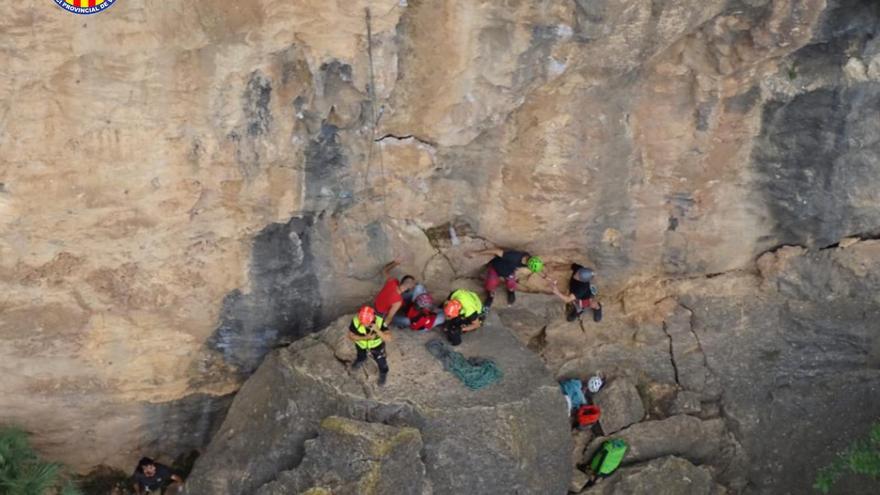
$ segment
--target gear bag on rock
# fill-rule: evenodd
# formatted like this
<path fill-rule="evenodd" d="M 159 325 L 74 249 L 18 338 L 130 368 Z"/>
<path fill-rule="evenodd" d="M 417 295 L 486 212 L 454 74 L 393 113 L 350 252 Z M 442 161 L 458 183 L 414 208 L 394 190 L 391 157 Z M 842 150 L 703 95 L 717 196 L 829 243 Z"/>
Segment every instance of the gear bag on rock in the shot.
<path fill-rule="evenodd" d="M 597 453 L 593 457 L 590 464 L 590 468 L 593 473 L 599 476 L 607 476 L 613 473 L 620 465 L 624 457 L 628 447 L 627 443 L 621 439 L 613 439 L 604 442 Z"/>
<path fill-rule="evenodd" d="M 601 416 L 601 411 L 599 407 L 594 405 L 583 405 L 578 408 L 576 416 L 577 424 L 580 427 L 587 427 L 597 423 Z"/>

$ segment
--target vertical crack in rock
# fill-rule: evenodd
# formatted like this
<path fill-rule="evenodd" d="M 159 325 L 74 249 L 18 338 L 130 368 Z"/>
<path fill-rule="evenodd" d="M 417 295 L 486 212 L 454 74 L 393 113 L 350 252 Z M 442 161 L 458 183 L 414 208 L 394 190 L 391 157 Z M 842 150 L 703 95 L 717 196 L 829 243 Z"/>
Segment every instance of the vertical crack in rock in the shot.
<path fill-rule="evenodd" d="M 742 483 L 743 458 L 742 435 L 739 423 L 728 415 L 725 405 L 723 389 L 718 391 L 716 396 L 712 390 L 716 384 L 714 383 L 717 379 L 717 373 L 710 367 L 708 357 L 696 329 L 696 313 L 688 306 L 676 300 L 678 307 L 688 312 L 687 328 L 695 342 L 697 350 L 700 354 L 706 380 L 704 388 L 701 392 L 704 394 L 703 399 L 709 394 L 716 398 L 712 402 L 717 403 L 719 415 L 730 435 L 715 463 L 720 471 L 722 478 L 726 478 L 726 482 L 731 485 L 738 485 Z M 666 329 L 666 324 L 664 320 L 664 332 Z"/>
<path fill-rule="evenodd" d="M 669 344 L 669 350 L 670 362 L 674 372 L 675 383 L 680 386 L 679 376 L 679 372 L 675 357 L 673 342 L 673 338 L 668 329 L 666 321 L 664 321 L 662 325 L 663 330 L 667 337 Z"/>
<path fill-rule="evenodd" d="M 697 348 L 702 357 L 703 364 L 709 374 L 716 375 L 709 365 L 708 360 L 701 341 L 700 338 L 695 329 L 695 314 L 693 310 L 684 304 L 677 302 L 681 307 L 688 311 L 689 314 L 688 329 L 692 335 L 697 345 Z M 711 274 L 706 276 L 709 278 L 713 278 L 719 276 L 719 274 Z"/>
<path fill-rule="evenodd" d="M 695 315 L 690 309 L 681 304 L 675 298 L 671 298 L 663 305 L 668 312 L 663 320 L 663 330 L 670 342 L 670 356 L 676 371 L 677 383 L 684 389 L 700 394 L 702 400 L 708 400 L 716 398 L 720 394 L 719 383 L 716 376 L 708 366 L 708 361 L 699 337 L 696 332 L 694 321 Z"/>

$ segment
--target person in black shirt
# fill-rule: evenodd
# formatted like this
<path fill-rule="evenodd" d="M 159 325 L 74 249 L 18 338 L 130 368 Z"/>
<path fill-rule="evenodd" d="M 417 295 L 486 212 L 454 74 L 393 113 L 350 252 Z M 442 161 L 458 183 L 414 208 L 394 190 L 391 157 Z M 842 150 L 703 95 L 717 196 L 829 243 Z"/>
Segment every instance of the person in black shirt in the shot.
<path fill-rule="evenodd" d="M 518 281 L 517 272 L 526 269 L 533 273 L 541 273 L 542 277 L 546 279 L 546 274 L 542 273 L 543 267 L 543 261 L 538 257 L 523 251 L 495 249 L 487 249 L 483 250 L 467 253 L 468 258 L 474 255 L 493 255 L 487 266 L 485 285 L 488 296 L 484 306 L 488 308 L 494 301 L 495 292 L 503 279 L 504 279 L 508 294 L 508 304 L 512 305 L 515 301 L 515 293 Z"/>
<path fill-rule="evenodd" d="M 584 267 L 578 264 L 571 264 L 572 274 L 569 283 L 569 294 L 562 294 L 559 290 L 555 281 L 552 282 L 552 289 L 555 294 L 570 306 L 567 312 L 567 321 L 573 321 L 580 317 L 584 310 L 589 307 L 593 313 L 593 320 L 598 323 L 602 318 L 602 305 L 596 300 L 597 290 L 591 283 L 594 273 L 592 269 Z"/>
<path fill-rule="evenodd" d="M 143 457 L 139 462 L 133 476 L 135 494 L 151 493 L 164 493 L 165 489 L 173 483 L 178 483 L 183 484 L 184 480 L 178 475 L 173 473 L 170 468 L 162 464 L 157 463 L 148 457 Z"/>

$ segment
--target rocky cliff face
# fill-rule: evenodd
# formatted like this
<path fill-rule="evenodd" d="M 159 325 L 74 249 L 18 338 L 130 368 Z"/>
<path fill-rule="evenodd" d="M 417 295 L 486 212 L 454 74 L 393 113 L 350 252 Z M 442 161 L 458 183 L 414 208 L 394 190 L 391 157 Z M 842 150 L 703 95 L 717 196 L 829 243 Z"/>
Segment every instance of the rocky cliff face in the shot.
<path fill-rule="evenodd" d="M 0 19 L 5 42 L 0 58 L 0 251 L 1 421 L 25 426 L 47 454 L 84 470 L 102 462 L 126 467 L 144 450 L 172 455 L 206 445 L 242 382 L 273 348 L 309 334 L 368 298 L 379 286 L 378 267 L 396 255 L 405 258 L 404 269 L 428 280 L 437 293 L 477 274 L 480 261 L 463 258 L 462 249 L 489 242 L 541 252 L 559 278 L 572 259 L 597 267 L 608 313 L 618 315 L 632 331 L 603 334 L 602 347 L 544 348 L 560 331 L 536 315 L 521 329 L 552 368 L 567 362 L 643 371 L 652 381 L 698 394 L 678 405 L 716 404 L 747 456 L 749 486 L 768 491 L 808 476 L 813 464 L 794 461 L 761 471 L 767 434 L 780 451 L 794 452 L 808 443 L 779 420 L 752 425 L 750 419 L 794 416 L 801 399 L 820 409 L 825 388 L 794 379 L 834 377 L 834 393 L 855 397 L 877 383 L 876 337 L 869 326 L 874 285 L 861 265 L 842 265 L 836 246 L 844 237 L 873 238 L 880 228 L 878 111 L 880 90 L 879 6 L 870 0 L 480 1 L 446 0 L 197 2 L 174 5 L 128 0 L 97 16 L 77 17 L 49 5 L 30 5 Z M 783 244 L 802 246 L 790 279 L 753 278 Z M 860 403 L 844 430 L 861 431 L 878 408 Z M 447 234 L 452 223 L 464 242 L 453 247 Z M 803 429 L 825 428 L 818 412 Z M 758 380 L 743 369 L 773 369 Z"/>
<path fill-rule="evenodd" d="M 237 395 L 219 432 L 200 458 L 187 486 L 188 494 L 290 494 L 322 489 L 335 493 L 381 494 L 404 493 L 460 494 L 564 493 L 570 474 L 571 439 L 565 401 L 540 359 L 522 346 L 494 317 L 456 349 L 466 356 L 492 359 L 505 373 L 501 381 L 476 391 L 468 390 L 425 347 L 430 340 L 441 338 L 436 332 L 420 333 L 402 331 L 386 346 L 390 371 L 387 385 L 376 387 L 377 369 L 370 363 L 351 371 L 347 364 L 354 360 L 354 347 L 345 336 L 351 316 L 342 318 L 321 333 L 301 339 L 288 348 L 271 354 Z"/>

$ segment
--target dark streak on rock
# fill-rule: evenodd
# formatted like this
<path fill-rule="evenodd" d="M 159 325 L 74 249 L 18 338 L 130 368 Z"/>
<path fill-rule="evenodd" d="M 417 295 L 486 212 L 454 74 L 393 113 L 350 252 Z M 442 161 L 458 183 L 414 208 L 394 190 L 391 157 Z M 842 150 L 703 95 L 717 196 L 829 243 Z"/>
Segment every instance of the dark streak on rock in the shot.
<path fill-rule="evenodd" d="M 160 452 L 173 457 L 206 447 L 222 423 L 233 398 L 234 394 L 218 396 L 203 394 L 193 394 L 174 401 L 158 403 L 145 403 L 143 416 L 145 419 L 144 428 L 148 430 L 147 437 L 153 440 L 142 447 L 145 452 Z"/>
<path fill-rule="evenodd" d="M 746 113 L 754 107 L 759 102 L 760 96 L 760 90 L 758 86 L 753 86 L 748 91 L 734 96 L 724 101 L 724 111 L 730 113 Z"/>
<path fill-rule="evenodd" d="M 353 196 L 351 180 L 345 173 L 348 168 L 348 160 L 339 141 L 339 130 L 335 125 L 324 123 L 319 132 L 309 143 L 305 153 L 305 179 L 307 186 L 305 190 L 305 203 L 308 209 L 314 212 L 329 209 L 345 209 L 353 203 Z"/>
<path fill-rule="evenodd" d="M 272 89 L 270 81 L 258 71 L 253 72 L 245 90 L 243 98 L 243 109 L 247 124 L 247 132 L 249 136 L 254 137 L 260 136 L 268 133 L 272 119 L 269 107 Z"/>
<path fill-rule="evenodd" d="M 320 324 L 321 305 L 311 246 L 312 218 L 297 218 L 285 223 L 274 223 L 267 226 L 254 240 L 250 269 L 251 291 L 246 294 L 237 289 L 229 293 L 224 300 L 219 325 L 208 341 L 208 347 L 219 352 L 227 363 L 235 366 L 242 375 L 249 375 L 260 363 L 264 355 L 279 344 L 290 342 L 316 330 Z"/>
<path fill-rule="evenodd" d="M 761 134 L 755 141 L 752 161 L 756 174 L 755 187 L 776 224 L 774 236 L 763 240 L 769 244 L 798 244 L 813 248 L 833 245 L 848 232 L 869 232 L 880 227 L 880 206 L 873 199 L 872 185 L 880 174 L 880 121 L 876 117 L 880 104 L 880 85 L 870 82 L 847 84 L 841 68 L 851 56 L 856 56 L 880 31 L 880 3 L 862 0 L 842 0 L 830 3 L 812 43 L 791 56 L 791 65 L 797 66 L 802 86 L 819 87 L 791 97 L 783 96 L 764 105 Z"/>

